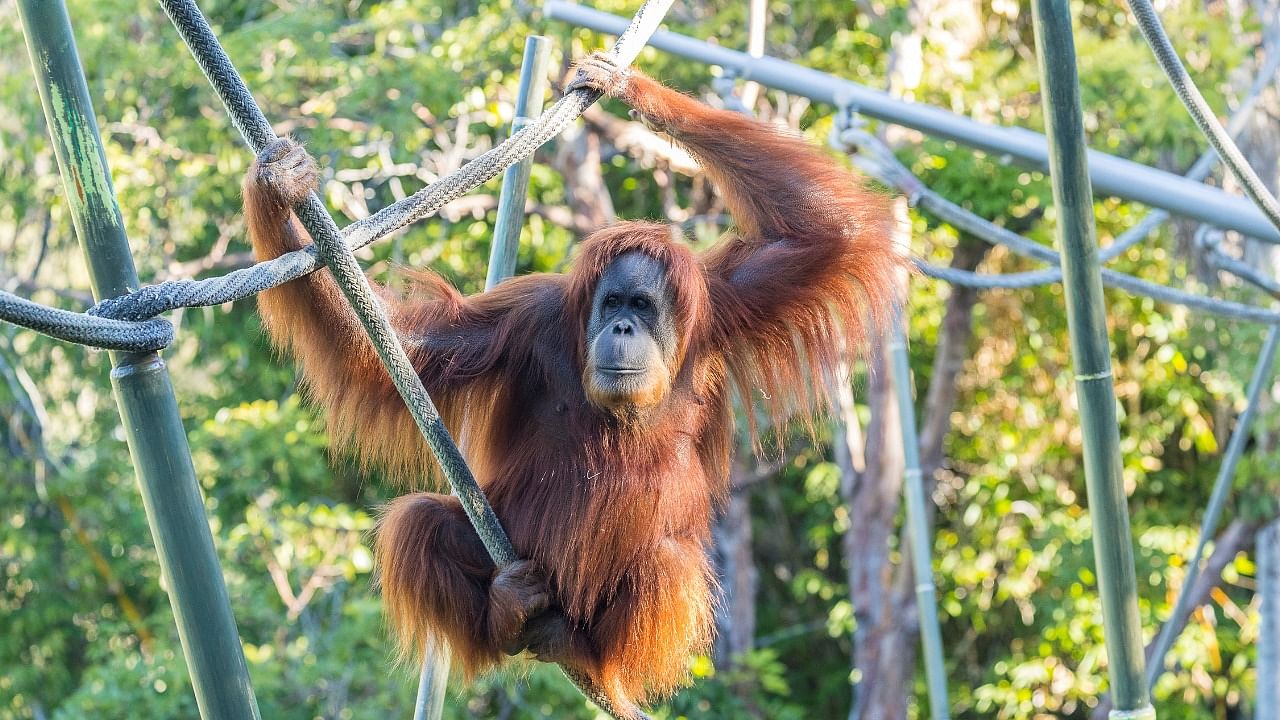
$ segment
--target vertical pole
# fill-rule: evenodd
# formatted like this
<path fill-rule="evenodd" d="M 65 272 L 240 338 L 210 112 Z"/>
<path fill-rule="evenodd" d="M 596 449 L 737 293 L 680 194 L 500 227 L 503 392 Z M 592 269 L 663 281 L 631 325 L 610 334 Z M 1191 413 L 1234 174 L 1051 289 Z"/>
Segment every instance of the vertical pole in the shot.
<path fill-rule="evenodd" d="M 752 58 L 759 58 L 764 56 L 767 22 L 767 0 L 748 0 L 748 20 L 747 29 L 748 33 L 747 54 Z M 760 91 L 760 85 L 752 80 L 743 84 L 741 95 L 741 103 L 748 113 L 753 113 L 756 101 Z"/>
<path fill-rule="evenodd" d="M 485 287 L 486 292 L 514 273 L 517 260 L 520 233 L 524 222 L 524 207 L 533 161 L 532 154 L 504 171 Z M 516 133 L 540 114 L 543 108 L 547 74 L 551 53 L 551 41 L 548 37 L 533 35 L 526 39 L 522 62 L 520 83 L 510 134 Z M 437 720 L 441 717 L 450 661 L 448 653 L 433 639 L 427 646 L 415 704 L 414 720 Z"/>
<path fill-rule="evenodd" d="M 167 369 L 157 353 L 110 353 L 112 381 L 148 519 L 201 716 L 207 720 L 256 720 L 259 716 L 243 653 Z M 95 298 L 119 296 L 139 286 L 66 8 L 62 0 L 19 0 L 18 8 L 43 107 L 77 235 L 88 263 Z"/>
<path fill-rule="evenodd" d="M 932 542 L 920 463 L 918 440 L 904 327 L 900 321 L 889 346 L 892 363 L 892 377 L 898 401 L 904 456 L 904 490 L 922 645 L 932 720 L 949 720 L 949 713 L 943 648 L 936 602 L 936 590 L 932 573 Z"/>
<path fill-rule="evenodd" d="M 1255 556 L 1257 571 L 1256 575 L 1257 587 L 1256 594 L 1261 604 L 1259 610 L 1260 619 L 1256 647 L 1257 658 L 1254 720 L 1280 720 L 1280 606 L 1280 546 L 1280 519 L 1274 519 L 1257 531 Z"/>
<path fill-rule="evenodd" d="M 485 289 L 490 290 L 500 282 L 514 274 L 517 258 L 520 232 L 524 222 L 524 206 L 533 160 L 531 155 L 505 170 L 499 201 Z M 521 76 L 511 133 L 517 132 L 541 113 L 543 107 L 547 73 L 551 54 L 551 41 L 548 37 L 534 35 L 527 38 L 522 61 Z"/>
<path fill-rule="evenodd" d="M 446 648 L 441 647 L 439 639 L 431 638 L 427 642 L 415 705 L 414 720 L 440 720 L 442 713 L 450 665 L 450 656 Z"/>
<path fill-rule="evenodd" d="M 1176 628 L 1178 619 L 1183 617 L 1190 611 L 1191 593 L 1201 569 L 1201 564 L 1208 542 L 1212 541 L 1232 488 L 1232 479 L 1250 437 L 1251 427 L 1263 394 L 1270 384 L 1277 349 L 1280 345 L 1280 325 L 1273 325 L 1269 330 L 1247 390 L 1247 403 L 1233 430 L 1202 520 L 1197 543 L 1187 565 L 1187 571 L 1173 609 L 1158 636 L 1147 668 L 1146 681 L 1149 691 L 1164 672 L 1165 658 L 1177 638 Z"/>
<path fill-rule="evenodd" d="M 1033 5 L 1035 37 L 1045 110 L 1054 201 L 1058 212 L 1057 235 L 1062 262 L 1069 335 L 1082 428 L 1085 480 L 1093 529 L 1095 558 L 1114 706 L 1111 718 L 1153 720 L 1155 716 L 1144 680 L 1144 661 L 1131 532 L 1122 478 L 1117 415 L 1086 154 L 1069 0 L 1034 0 Z"/>

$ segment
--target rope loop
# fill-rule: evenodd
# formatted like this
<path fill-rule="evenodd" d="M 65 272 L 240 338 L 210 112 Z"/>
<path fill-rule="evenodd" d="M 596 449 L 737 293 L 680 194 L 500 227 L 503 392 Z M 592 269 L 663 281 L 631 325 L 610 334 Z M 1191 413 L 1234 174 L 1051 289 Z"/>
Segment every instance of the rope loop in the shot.
<path fill-rule="evenodd" d="M 61 340 L 101 349 L 134 352 L 153 352 L 167 347 L 174 339 L 174 327 L 166 319 L 154 318 L 138 322 L 69 311 L 43 305 L 7 292 L 0 291 L 0 319 Z"/>

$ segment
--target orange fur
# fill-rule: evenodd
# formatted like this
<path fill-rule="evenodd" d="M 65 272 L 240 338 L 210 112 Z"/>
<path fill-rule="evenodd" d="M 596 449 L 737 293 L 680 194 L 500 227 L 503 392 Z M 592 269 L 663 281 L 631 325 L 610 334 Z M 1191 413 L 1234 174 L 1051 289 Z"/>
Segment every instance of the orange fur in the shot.
<path fill-rule="evenodd" d="M 822 377 L 834 373 L 843 347 L 859 347 L 869 328 L 888 317 L 903 257 L 890 246 L 888 201 L 800 140 L 732 113 L 713 110 L 636 73 L 617 93 L 698 157 L 725 196 L 738 230 L 700 256 L 678 241 L 669 225 L 628 221 L 600 230 L 584 241 L 568 275 L 530 275 L 507 281 L 488 293 L 465 298 L 434 273 L 415 273 L 404 296 L 380 289 L 412 360 L 466 454 L 520 556 L 544 571 L 553 604 L 572 626 L 574 661 L 623 707 L 664 696 L 687 680 L 687 659 L 710 648 L 715 578 L 708 559 L 712 513 L 725 497 L 733 418 L 729 396 L 735 390 L 748 400 L 757 389 L 773 417 L 810 416 L 827 403 Z M 378 524 L 379 577 L 388 616 L 406 654 L 416 655 L 429 635 L 444 639 L 467 676 L 493 667 L 502 657 L 503 635 L 513 618 L 510 600 L 488 591 L 495 571 L 454 498 L 419 492 L 392 501 Z M 330 430 L 340 445 L 402 477 L 423 477 L 432 467 L 429 454 L 348 307 L 324 271 L 262 295 L 261 310 L 273 340 L 299 358 L 312 397 L 328 411 Z M 583 383 L 585 331 L 595 285 L 616 257 L 631 250 L 650 254 L 667 268 L 680 337 L 669 384 L 641 425 L 619 422 L 590 404 Z M 259 257 L 271 257 L 298 246 L 306 236 L 286 214 L 282 192 L 261 181 L 257 164 L 245 184 L 246 213 Z"/>

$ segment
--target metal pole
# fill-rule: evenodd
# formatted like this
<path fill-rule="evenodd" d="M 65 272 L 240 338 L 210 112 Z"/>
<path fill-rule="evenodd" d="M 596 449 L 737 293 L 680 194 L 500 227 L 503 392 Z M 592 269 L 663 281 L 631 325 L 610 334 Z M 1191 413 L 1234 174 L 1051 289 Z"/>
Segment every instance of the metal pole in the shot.
<path fill-rule="evenodd" d="M 242 649 L 168 373 L 162 359 L 155 353 L 111 353 L 111 377 L 155 545 L 170 599 L 201 717 L 207 720 L 256 720 L 259 716 Z M 75 229 L 89 266 L 94 298 L 115 297 L 139 286 L 67 12 L 62 0 L 19 0 L 18 9 Z"/>
<path fill-rule="evenodd" d="M 1043 171 L 1049 168 L 1049 152 L 1044 135 L 1023 128 L 988 125 L 935 107 L 902 100 L 880 91 L 822 72 L 770 57 L 753 58 L 749 54 L 660 29 L 651 37 L 650 46 L 669 53 L 732 70 L 736 77 L 838 107 L 857 106 L 859 113 L 966 145 Z M 1271 243 L 1280 243 L 1280 231 L 1246 198 L 1122 158 L 1095 151 L 1087 151 L 1090 176 L 1094 187 L 1101 193 L 1135 201 Z M 616 35 L 627 26 L 627 19 L 562 0 L 548 0 L 543 6 L 544 17 Z"/>
<path fill-rule="evenodd" d="M 450 655 L 434 637 L 427 642 L 424 654 L 424 661 L 416 697 L 414 720 L 439 720 L 442 715 L 450 664 Z"/>
<path fill-rule="evenodd" d="M 936 603 L 936 590 L 932 572 L 932 543 L 922 475 L 908 355 L 903 325 L 900 321 L 889 346 L 892 357 L 892 376 L 898 402 L 904 454 L 904 488 L 920 630 L 932 720 L 948 720 L 949 712 L 943 647 Z"/>
<path fill-rule="evenodd" d="M 1280 326 L 1273 325 L 1269 330 L 1247 390 L 1247 404 L 1232 433 L 1201 524 L 1197 544 L 1187 564 L 1187 571 L 1174 606 L 1157 638 L 1147 670 L 1146 681 L 1148 689 L 1152 688 L 1165 670 L 1165 658 L 1178 636 L 1175 630 L 1178 620 L 1188 614 L 1191 592 L 1201 570 L 1200 566 L 1207 545 L 1213 538 L 1230 494 L 1235 470 L 1249 440 L 1251 427 L 1264 391 L 1269 387 L 1277 349 L 1280 345 Z"/>
<path fill-rule="evenodd" d="M 747 52 L 752 58 L 758 58 L 764 56 L 768 15 L 767 0 L 748 0 L 748 31 Z M 760 86 L 757 82 L 747 81 L 743 86 L 741 93 L 741 103 L 748 112 L 754 112 L 754 108 L 760 92 Z"/>
<path fill-rule="evenodd" d="M 533 160 L 531 155 L 505 171 L 501 189 L 485 287 L 486 292 L 514 273 L 517 260 L 520 232 L 524 222 L 524 207 Z M 540 114 L 544 104 L 546 81 L 552 46 L 550 38 L 535 35 L 527 37 L 522 62 L 520 84 L 510 134 L 516 133 Z M 415 705 L 414 720 L 437 720 L 441 717 L 451 657 L 433 640 L 427 644 Z"/>
<path fill-rule="evenodd" d="M 524 207 L 533 160 L 532 155 L 505 170 L 501 189 L 485 288 L 486 292 L 514 273 L 517 260 L 520 233 L 525 219 Z M 543 109 L 547 75 L 552 46 L 549 38 L 535 35 L 527 38 L 522 62 L 520 84 L 511 131 L 513 135 L 540 114 Z"/>
<path fill-rule="evenodd" d="M 1094 537 L 1093 542 L 1114 706 L 1111 718 L 1154 720 L 1143 672 L 1144 661 L 1131 533 L 1122 477 L 1117 417 L 1100 269 L 1098 258 L 1069 0 L 1034 0 L 1033 5 L 1034 28 L 1050 152 L 1050 164 L 1054 201 L 1058 212 L 1057 235 L 1062 260 L 1068 327 L 1082 429 L 1085 479 Z"/>

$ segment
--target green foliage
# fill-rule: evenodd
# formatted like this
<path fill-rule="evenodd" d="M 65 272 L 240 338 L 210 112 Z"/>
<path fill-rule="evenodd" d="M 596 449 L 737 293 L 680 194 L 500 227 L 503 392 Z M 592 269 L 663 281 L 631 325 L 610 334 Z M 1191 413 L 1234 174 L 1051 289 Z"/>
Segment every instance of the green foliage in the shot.
<path fill-rule="evenodd" d="M 416 685 L 413 669 L 394 667 L 372 576 L 368 533 L 380 504 L 402 490 L 331 454 L 321 423 L 295 392 L 296 373 L 263 342 L 252 302 L 174 313 L 179 339 L 167 353 L 260 707 L 268 719 L 408 717 Z M 972 355 L 960 380 L 938 501 L 935 567 L 955 718 L 1086 717 L 1107 683 L 1060 287 L 986 293 L 975 310 Z M 0 718 L 195 717 L 194 702 L 108 383 L 106 356 L 0 327 Z M 510 123 L 523 39 L 533 30 L 553 36 L 558 53 L 579 56 L 606 41 L 592 32 L 528 20 L 515 0 L 338 3 L 213 0 L 201 4 L 276 128 L 304 139 L 325 170 L 324 194 L 343 225 L 412 192 L 499 141 Z M 156 4 L 73 0 L 70 8 L 124 216 L 143 280 L 217 271 L 198 262 L 245 252 L 238 181 L 251 158 Z M 1144 628 L 1165 619 L 1185 573 L 1184 560 L 1263 334 L 1117 293 L 1108 293 L 1126 480 L 1131 496 Z M 849 601 L 840 472 L 821 437 L 790 455 L 777 480 L 753 488 L 754 554 L 759 574 L 757 649 L 727 664 L 693 658 L 695 684 L 657 709 L 660 718 L 839 717 L 848 712 L 854 610 Z M 0 6 L 0 283 L 33 278 L 35 300 L 70 308 L 84 306 L 87 284 L 12 3 Z M 1204 147 L 1119 5 L 1076 2 L 1088 141 L 1100 150 L 1179 170 Z M 991 123 L 1042 126 L 1027 12 L 1017 2 L 982 3 L 970 49 L 957 55 L 950 18 L 924 23 L 922 68 L 905 94 Z M 1155 692 L 1161 718 L 1211 718 L 1245 707 L 1253 687 L 1251 564 L 1242 556 L 1173 649 L 1182 670 L 1165 675 Z M 770 3 L 769 53 L 883 89 L 895 44 L 916 22 L 906 2 Z M 1046 176 L 946 141 L 905 136 L 901 159 L 944 196 L 1047 245 L 1055 222 Z M 416 225 L 363 254 L 370 269 L 385 280 L 392 265 L 431 266 L 471 293 L 482 286 L 494 209 L 484 205 Z M 598 716 L 555 669 L 539 665 L 452 687 L 445 717 L 592 718 Z M 1239 37 L 1257 30 L 1251 18 L 1228 22 L 1218 4 L 1166 3 L 1170 31 L 1215 109 L 1238 103 L 1236 68 L 1253 52 Z M 923 401 L 949 289 L 920 279 L 911 296 L 911 360 Z M 621 155 L 606 159 L 605 180 L 622 217 L 661 217 L 663 188 L 641 164 Z M 670 27 L 733 47 L 745 45 L 745 2 L 678 3 Z M 1168 230 L 1117 258 L 1115 267 L 1167 285 L 1199 285 Z M 1275 517 L 1277 449 L 1249 453 L 1237 476 L 1237 517 L 1255 521 Z M 542 216 L 532 216 L 521 237 L 520 272 L 560 268 L 575 236 Z M 912 217 L 914 253 L 944 263 L 967 238 L 919 213 Z M 639 62 L 650 73 L 689 91 L 705 88 L 709 69 L 646 49 Z M 1094 205 L 1104 244 L 1138 221 L 1144 209 L 1111 198 Z M 549 148 L 533 169 L 530 197 L 543 207 L 567 204 L 565 183 L 548 164 Z M 769 93 L 766 101 L 822 141 L 829 110 Z M 1034 265 L 994 250 L 979 269 L 1005 273 Z M 629 15 L 635 1 L 601 0 L 598 8 Z M 673 197 L 685 204 L 698 190 L 679 178 Z M 1279 418 L 1273 411 L 1259 425 L 1273 433 Z"/>

